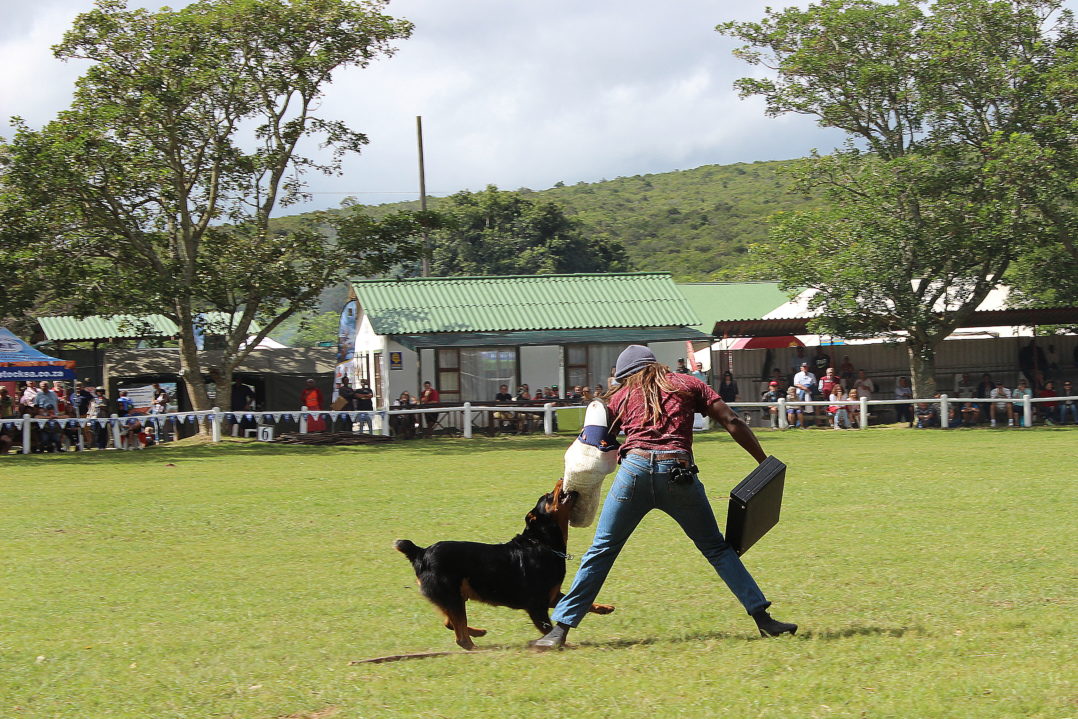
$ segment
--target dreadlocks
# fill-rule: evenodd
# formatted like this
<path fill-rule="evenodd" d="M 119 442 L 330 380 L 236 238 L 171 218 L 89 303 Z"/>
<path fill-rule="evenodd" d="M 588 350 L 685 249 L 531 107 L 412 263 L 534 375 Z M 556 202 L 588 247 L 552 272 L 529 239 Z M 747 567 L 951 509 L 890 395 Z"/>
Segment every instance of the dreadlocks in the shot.
<path fill-rule="evenodd" d="M 603 399 L 608 399 L 618 392 L 623 391 L 631 393 L 637 391 L 642 392 L 646 413 L 646 418 L 649 423 L 657 422 L 662 413 L 662 398 L 664 393 L 688 394 L 688 392 L 675 386 L 670 380 L 671 369 L 667 366 L 656 362 L 649 364 L 643 369 L 629 376 L 617 387 L 607 392 Z M 621 419 L 620 412 L 617 419 Z"/>

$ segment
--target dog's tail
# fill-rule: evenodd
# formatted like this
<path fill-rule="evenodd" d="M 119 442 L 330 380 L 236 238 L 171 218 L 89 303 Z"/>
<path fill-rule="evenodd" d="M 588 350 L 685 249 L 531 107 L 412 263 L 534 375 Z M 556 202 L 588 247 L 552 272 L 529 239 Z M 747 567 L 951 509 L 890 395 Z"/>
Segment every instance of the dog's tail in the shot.
<path fill-rule="evenodd" d="M 414 564 L 424 551 L 424 548 L 419 547 L 409 540 L 403 539 L 394 541 L 394 547 L 408 558 L 408 560 Z"/>

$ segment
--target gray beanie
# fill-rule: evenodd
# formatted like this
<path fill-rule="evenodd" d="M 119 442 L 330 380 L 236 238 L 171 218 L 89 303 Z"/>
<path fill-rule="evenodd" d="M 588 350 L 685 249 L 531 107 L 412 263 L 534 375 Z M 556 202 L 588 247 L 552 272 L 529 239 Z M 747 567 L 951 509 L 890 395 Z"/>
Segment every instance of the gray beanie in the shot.
<path fill-rule="evenodd" d="M 648 347 L 640 345 L 629 345 L 618 357 L 615 367 L 615 380 L 620 382 L 629 376 L 643 369 L 648 365 L 657 362 L 655 355 Z"/>

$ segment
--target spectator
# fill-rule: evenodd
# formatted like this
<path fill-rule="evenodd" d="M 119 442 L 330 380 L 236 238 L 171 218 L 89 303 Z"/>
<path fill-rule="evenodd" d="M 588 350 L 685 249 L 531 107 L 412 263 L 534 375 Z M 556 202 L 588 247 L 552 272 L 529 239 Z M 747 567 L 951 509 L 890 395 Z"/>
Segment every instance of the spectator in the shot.
<path fill-rule="evenodd" d="M 233 421 L 231 432 L 233 436 L 239 436 L 241 429 L 254 428 L 255 424 L 253 419 L 248 420 L 242 415 L 253 408 L 255 397 L 255 391 L 247 385 L 240 382 L 237 378 L 233 378 L 231 388 L 230 405 Z"/>
<path fill-rule="evenodd" d="M 46 381 L 40 383 L 40 387 L 34 396 L 33 401 L 33 406 L 45 410 L 46 416 L 54 417 L 58 410 L 59 403 L 59 399 L 57 395 L 52 389 L 50 383 Z"/>
<path fill-rule="evenodd" d="M 781 388 L 777 380 L 771 380 L 766 391 L 762 393 L 761 400 L 768 403 L 776 403 L 785 396 L 785 392 Z M 770 419 L 770 428 L 777 429 L 779 425 L 778 418 L 778 407 L 773 405 L 767 408 Z"/>
<path fill-rule="evenodd" d="M 1020 349 L 1018 355 L 1019 366 L 1022 372 L 1030 383 L 1037 381 L 1038 373 L 1042 374 L 1048 368 L 1048 362 L 1044 352 L 1037 344 L 1037 338 L 1033 337 L 1026 346 Z"/>
<path fill-rule="evenodd" d="M 143 448 L 154 446 L 156 443 L 156 433 L 153 425 L 148 424 L 144 427 L 142 432 L 139 436 L 139 441 L 140 439 Z"/>
<path fill-rule="evenodd" d="M 831 364 L 831 358 L 824 350 L 822 346 L 818 346 L 814 356 L 812 365 L 814 372 L 818 377 L 823 375 L 825 371 Z"/>
<path fill-rule="evenodd" d="M 1014 426 L 1014 411 L 1013 404 L 1008 401 L 998 401 L 990 403 L 990 420 L 992 428 L 997 426 L 997 419 L 996 415 L 1005 413 L 1008 419 L 1008 426 Z M 996 400 L 1009 400 L 1012 396 L 1012 392 L 1001 382 L 996 382 L 994 387 L 989 394 L 989 399 Z"/>
<path fill-rule="evenodd" d="M 690 374 L 690 371 L 686 365 L 686 362 L 684 358 L 679 358 L 677 361 L 676 373 L 681 374 Z"/>
<path fill-rule="evenodd" d="M 395 435 L 404 439 L 411 439 L 415 437 L 415 415 L 409 414 L 393 415 L 391 418 L 391 426 Z M 415 406 L 409 393 L 404 390 L 393 404 L 393 409 L 410 409 Z"/>
<path fill-rule="evenodd" d="M 1062 425 L 1066 424 L 1068 415 L 1072 419 L 1072 423 L 1078 424 L 1078 400 L 1072 399 L 1064 399 L 1058 403 L 1058 422 Z M 1067 380 L 1063 382 L 1062 397 L 1073 397 L 1075 392 L 1071 381 Z"/>
<path fill-rule="evenodd" d="M 85 418 L 89 416 L 91 405 L 93 401 L 94 395 L 86 386 L 83 382 L 76 382 L 75 391 L 71 402 L 76 413 L 76 417 Z M 90 425 L 86 425 L 81 428 L 83 442 L 86 447 L 90 447 L 93 443 L 93 430 Z"/>
<path fill-rule="evenodd" d="M 109 418 L 111 404 L 104 387 L 97 387 L 95 391 L 94 398 L 90 406 L 89 416 L 99 420 L 105 420 Z M 106 449 L 108 445 L 109 435 L 109 426 L 108 422 L 94 422 L 95 444 L 100 451 Z"/>
<path fill-rule="evenodd" d="M 347 375 L 342 375 L 337 385 L 337 392 L 338 400 L 336 403 L 338 406 L 338 411 L 351 412 L 355 412 L 355 391 L 350 385 L 350 381 Z"/>
<path fill-rule="evenodd" d="M 8 427 L 4 425 L 4 420 L 13 419 L 18 416 L 18 404 L 13 396 L 9 394 L 8 390 L 6 386 L 0 385 L 0 454 L 7 454 L 10 449 L 13 445 L 15 440 L 14 426 Z"/>
<path fill-rule="evenodd" d="M 772 374 L 770 380 L 778 383 L 779 388 L 784 394 L 789 384 L 786 375 L 783 374 L 779 368 L 772 369 Z"/>
<path fill-rule="evenodd" d="M 518 401 L 531 400 L 531 396 L 529 388 L 527 384 L 523 384 L 518 388 L 515 400 Z"/>
<path fill-rule="evenodd" d="M 939 426 L 939 412 L 938 407 L 935 403 L 919 402 L 916 406 L 915 414 L 916 418 L 916 428 L 930 428 Z"/>
<path fill-rule="evenodd" d="M 324 408 L 323 403 L 323 395 L 320 389 L 317 387 L 314 379 L 306 379 L 305 386 L 300 395 L 301 408 L 314 413 L 308 416 L 307 423 L 307 428 L 308 432 L 321 432 L 326 430 L 326 424 L 318 413 Z"/>
<path fill-rule="evenodd" d="M 808 359 L 805 354 L 805 350 L 803 346 L 798 346 L 795 350 L 795 354 L 790 359 L 789 366 L 790 370 L 789 375 L 791 376 L 800 371 L 803 364 L 808 366 Z"/>
<path fill-rule="evenodd" d="M 117 413 L 119 417 L 127 417 L 134 405 L 132 400 L 128 396 L 128 392 L 125 390 L 120 390 L 118 393 L 118 398 L 116 402 L 117 408 Z"/>
<path fill-rule="evenodd" d="M 786 398 L 787 404 L 787 422 L 789 427 L 801 427 L 802 410 L 799 406 L 795 406 L 790 403 L 798 402 L 797 389 L 794 385 L 787 389 L 787 394 Z"/>
<path fill-rule="evenodd" d="M 168 406 L 170 401 L 170 397 L 167 391 L 162 388 L 159 383 L 152 383 L 153 395 L 151 412 L 155 414 L 164 414 L 168 412 Z"/>
<path fill-rule="evenodd" d="M 497 411 L 493 413 L 493 417 L 499 429 L 504 429 L 513 425 L 515 420 L 515 412 Z M 496 394 L 494 400 L 500 403 L 513 401 L 513 397 L 508 390 L 508 385 L 503 384 L 499 386 L 499 390 Z"/>
<path fill-rule="evenodd" d="M 37 426 L 38 444 L 37 451 L 41 453 L 57 453 L 63 451 L 61 425 L 55 418 L 55 410 L 46 409 L 44 405 L 39 404 L 34 407 L 35 418 L 48 420 L 41 425 Z M 37 396 L 39 397 L 47 391 L 55 396 L 46 382 L 42 382 L 42 391 Z"/>
<path fill-rule="evenodd" d="M 595 396 L 590 386 L 586 385 L 582 387 L 581 396 L 581 401 L 583 404 L 587 404 L 591 402 L 595 397 Z"/>
<path fill-rule="evenodd" d="M 35 406 L 34 399 L 40 391 L 37 381 L 31 380 L 26 383 L 25 388 L 21 395 L 20 400 L 21 405 L 25 408 L 31 408 Z"/>
<path fill-rule="evenodd" d="M 819 381 L 819 390 L 824 398 L 829 398 L 833 391 L 836 385 L 841 386 L 841 380 L 835 373 L 835 369 L 831 367 L 826 367 L 824 376 Z"/>
<path fill-rule="evenodd" d="M 553 399 L 560 399 L 561 397 L 560 389 L 558 385 L 552 385 L 552 386 L 548 395 L 548 398 Z"/>
<path fill-rule="evenodd" d="M 615 378 L 616 367 L 611 367 L 607 382 L 607 389 L 613 390 L 619 384 Z M 597 389 L 597 395 L 600 395 L 604 393 L 604 389 Z M 598 388 L 601 388 L 600 384 L 595 386 Z"/>
<path fill-rule="evenodd" d="M 954 389 L 955 394 L 953 396 L 959 398 L 968 398 L 973 397 L 976 390 L 976 385 L 970 377 L 968 373 L 963 373 L 960 375 L 956 375 Z"/>
<path fill-rule="evenodd" d="M 856 376 L 856 371 L 848 355 L 843 357 L 838 369 L 838 373 L 841 380 L 847 385 L 852 383 Z"/>
<path fill-rule="evenodd" d="M 576 385 L 566 394 L 566 399 L 578 402 L 582 399 L 582 389 L 580 385 Z"/>
<path fill-rule="evenodd" d="M 794 376 L 793 385 L 796 391 L 797 399 L 803 401 L 811 401 L 812 395 L 816 388 L 817 382 L 816 376 L 810 371 L 808 362 L 802 362 L 800 366 L 800 371 Z"/>
<path fill-rule="evenodd" d="M 828 407 L 828 411 L 833 417 L 833 426 L 835 430 L 844 429 L 852 429 L 849 413 L 847 406 L 839 403 L 844 402 L 846 398 L 841 384 L 835 382 L 832 386 L 832 390 L 829 395 L 829 399 L 833 404 Z"/>
<path fill-rule="evenodd" d="M 1034 396 L 1033 392 L 1030 388 L 1028 382 L 1024 379 L 1020 379 L 1017 384 L 1017 388 L 1012 393 L 1012 398 L 1018 400 L 1023 399 L 1027 397 L 1031 398 Z M 1024 427 L 1024 411 L 1020 409 L 1013 414 L 1017 415 L 1018 425 Z M 1016 406 L 1012 404 L 1012 407 Z"/>
<path fill-rule="evenodd" d="M 126 450 L 134 450 L 142 448 L 141 436 L 144 430 L 142 422 L 136 416 L 130 416 L 123 423 L 123 438 Z"/>
<path fill-rule="evenodd" d="M 368 434 L 373 434 L 374 392 L 368 385 L 366 380 L 361 380 L 361 386 L 354 391 L 353 400 L 354 409 L 358 413 L 356 418 L 358 429 L 362 434 L 365 426 Z"/>
<path fill-rule="evenodd" d="M 862 426 L 862 420 L 859 404 L 854 404 L 852 405 L 847 405 L 851 422 L 858 428 Z M 859 402 L 860 398 L 859 390 L 855 387 L 850 389 L 847 396 L 848 401 L 853 402 Z"/>
<path fill-rule="evenodd" d="M 695 368 L 691 375 L 697 379 L 698 379 L 706 384 L 710 384 L 709 383 L 707 376 L 703 369 L 703 364 L 697 361 L 694 366 Z"/>
<path fill-rule="evenodd" d="M 853 389 L 857 390 L 859 396 L 865 398 L 866 400 L 871 399 L 871 395 L 876 392 L 876 386 L 872 379 L 868 378 L 864 370 L 858 370 L 856 379 L 854 380 Z"/>
<path fill-rule="evenodd" d="M 911 400 L 913 396 L 912 388 L 908 377 L 902 376 L 898 378 L 894 394 L 894 399 L 898 400 L 907 399 Z M 899 404 L 895 405 L 896 417 L 896 421 L 900 422 L 907 421 L 910 427 L 914 427 L 913 404 Z"/>
<path fill-rule="evenodd" d="M 1051 425 L 1055 422 L 1053 419 L 1057 412 L 1058 403 L 1054 402 L 1042 402 L 1035 405 L 1038 414 L 1046 425 Z M 1055 384 L 1053 380 L 1047 380 L 1044 385 L 1037 393 L 1037 398 L 1056 398 L 1058 395 L 1055 389 Z"/>
<path fill-rule="evenodd" d="M 601 397 L 606 393 L 602 385 L 597 384 L 594 388 L 593 393 L 597 399 Z"/>
<path fill-rule="evenodd" d="M 725 403 L 737 402 L 739 398 L 739 391 L 738 386 L 730 371 L 725 371 L 718 388 L 718 393 Z"/>

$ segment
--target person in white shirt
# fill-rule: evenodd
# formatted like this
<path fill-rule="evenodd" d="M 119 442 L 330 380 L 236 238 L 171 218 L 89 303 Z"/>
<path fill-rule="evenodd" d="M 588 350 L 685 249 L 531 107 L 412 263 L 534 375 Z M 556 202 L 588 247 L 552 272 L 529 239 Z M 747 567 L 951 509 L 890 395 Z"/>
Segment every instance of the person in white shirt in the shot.
<path fill-rule="evenodd" d="M 810 371 L 808 361 L 801 363 L 799 372 L 794 375 L 793 384 L 797 391 L 797 396 L 800 401 L 812 401 L 812 394 L 817 384 L 817 377 Z"/>
<path fill-rule="evenodd" d="M 1017 388 L 1012 393 L 1012 398 L 1017 399 L 1028 397 L 1032 398 L 1034 395 L 1033 391 L 1029 387 L 1027 381 L 1024 379 L 1020 379 L 1017 384 Z M 1019 426 L 1024 426 L 1024 411 L 1020 415 L 1016 412 L 1013 409 L 1016 405 L 1012 404 L 1011 405 L 1013 414 L 1017 416 Z"/>
<path fill-rule="evenodd" d="M 1006 413 L 1008 420 L 1008 426 L 1014 426 L 1014 410 L 1012 402 L 992 402 L 990 405 L 990 420 L 992 428 L 997 426 L 997 413 Z M 1011 391 L 1001 382 L 996 382 L 996 386 L 990 392 L 989 398 L 993 400 L 1006 399 L 1010 399 L 1012 395 Z"/>
<path fill-rule="evenodd" d="M 872 379 L 867 377 L 864 370 L 858 370 L 856 379 L 852 388 L 858 390 L 859 396 L 865 398 L 866 400 L 871 399 L 871 395 L 876 392 L 876 387 Z"/>

